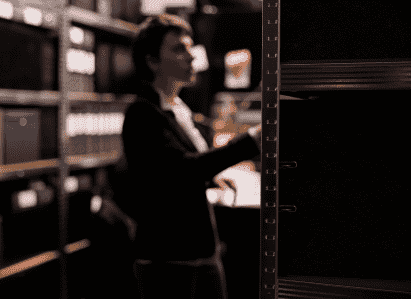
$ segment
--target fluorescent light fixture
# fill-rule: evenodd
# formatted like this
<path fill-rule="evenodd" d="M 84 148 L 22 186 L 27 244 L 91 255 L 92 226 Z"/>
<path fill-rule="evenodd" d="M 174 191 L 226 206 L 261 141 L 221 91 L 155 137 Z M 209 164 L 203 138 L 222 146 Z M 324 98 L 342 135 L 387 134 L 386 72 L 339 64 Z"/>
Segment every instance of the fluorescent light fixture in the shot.
<path fill-rule="evenodd" d="M 24 10 L 24 22 L 30 25 L 39 26 L 41 25 L 42 21 L 42 14 L 41 10 L 34 8 L 30 7 L 26 7 Z"/>
<path fill-rule="evenodd" d="M 12 3 L 6 1 L 2 1 L 0 0 L 0 17 L 3 18 L 8 19 L 12 19 L 13 17 L 13 7 Z"/>

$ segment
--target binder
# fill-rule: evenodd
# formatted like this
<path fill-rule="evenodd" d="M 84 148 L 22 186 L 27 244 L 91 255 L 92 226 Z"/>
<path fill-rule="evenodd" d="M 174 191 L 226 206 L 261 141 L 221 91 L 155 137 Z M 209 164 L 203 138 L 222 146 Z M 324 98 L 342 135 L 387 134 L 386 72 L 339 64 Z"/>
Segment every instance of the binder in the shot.
<path fill-rule="evenodd" d="M 111 125 L 112 125 L 111 132 L 112 132 L 111 137 L 111 143 L 110 141 L 111 146 L 110 151 L 115 151 L 118 153 L 122 153 L 123 151 L 123 145 L 121 136 L 122 128 L 123 123 L 126 109 L 126 105 L 127 104 L 118 102 L 113 102 L 110 108 L 110 112 L 112 116 L 112 120 Z"/>
<path fill-rule="evenodd" d="M 41 58 L 42 64 L 41 68 L 42 90 L 54 90 L 56 86 L 56 62 L 57 60 L 55 47 L 51 41 L 44 41 L 41 46 Z"/>
<path fill-rule="evenodd" d="M 126 110 L 127 105 L 126 103 L 112 102 L 110 103 L 105 103 L 101 104 L 100 116 L 101 120 L 100 121 L 101 139 L 101 152 L 107 153 L 113 151 L 117 151 L 118 153 L 122 153 L 123 147 L 121 136 L 122 127 L 124 119 L 124 115 Z"/>
<path fill-rule="evenodd" d="M 71 109 L 71 113 L 68 118 L 68 123 L 69 145 L 69 150 L 68 155 L 75 155 L 86 154 L 87 150 L 87 146 L 86 125 L 86 110 L 83 104 L 77 105 L 72 105 Z"/>
<path fill-rule="evenodd" d="M 108 43 L 98 43 L 96 46 L 96 63 L 95 84 L 96 92 L 103 93 L 109 92 L 110 86 L 110 67 L 111 45 Z"/>
<path fill-rule="evenodd" d="M 132 84 L 130 80 L 135 72 L 131 48 L 126 45 L 106 42 L 101 42 L 96 44 L 96 61 L 95 84 L 96 92 L 103 93 L 113 93 L 120 94 L 131 93 L 133 89 Z"/>
<path fill-rule="evenodd" d="M 100 151 L 106 153 L 110 152 L 111 148 L 111 143 L 110 145 L 111 140 L 110 133 L 110 103 L 101 103 L 100 106 L 100 119 L 101 117 L 100 126 Z"/>
<path fill-rule="evenodd" d="M 94 80 L 93 76 L 77 73 L 69 73 L 69 90 L 75 92 L 93 92 L 95 91 Z"/>
<path fill-rule="evenodd" d="M 125 21 L 137 24 L 142 22 L 141 21 L 141 1 L 133 0 L 122 0 L 123 6 L 125 6 L 125 8 L 124 15 L 120 18 Z"/>
<path fill-rule="evenodd" d="M 124 80 L 128 77 L 133 73 L 133 67 L 132 52 L 130 47 L 125 46 L 116 44 L 112 48 L 112 69 L 111 73 L 113 74 L 113 78 L 115 82 L 120 82 Z"/>
<path fill-rule="evenodd" d="M 24 162 L 40 160 L 41 155 L 40 140 L 40 111 L 37 109 L 6 109 L 2 111 L 2 134 L 3 164 L 23 163 Z"/>
<path fill-rule="evenodd" d="M 100 151 L 100 143 L 101 139 L 100 130 L 100 110 L 99 103 L 87 103 L 87 129 L 86 133 L 87 137 L 87 154 L 98 154 Z"/>
<path fill-rule="evenodd" d="M 111 17 L 115 19 L 124 19 L 127 1 L 125 0 L 111 0 Z"/>
<path fill-rule="evenodd" d="M 82 28 L 78 28 L 82 34 L 82 38 L 78 40 L 74 39 L 71 44 L 70 54 L 69 55 L 73 54 L 75 56 L 68 56 L 70 57 L 68 61 L 69 69 L 69 87 L 70 91 L 79 92 L 95 92 L 95 82 L 94 75 L 90 69 L 84 69 L 84 65 L 77 63 L 77 59 L 81 59 L 83 54 L 88 55 L 89 53 L 94 51 L 95 45 L 95 36 L 93 32 Z M 93 61 L 94 67 L 95 69 L 95 61 Z M 88 53 L 82 53 L 78 50 L 85 52 Z M 90 63 L 89 67 L 93 67 Z M 87 60 L 87 63 L 92 62 Z M 76 55 L 80 55 L 79 57 Z"/>

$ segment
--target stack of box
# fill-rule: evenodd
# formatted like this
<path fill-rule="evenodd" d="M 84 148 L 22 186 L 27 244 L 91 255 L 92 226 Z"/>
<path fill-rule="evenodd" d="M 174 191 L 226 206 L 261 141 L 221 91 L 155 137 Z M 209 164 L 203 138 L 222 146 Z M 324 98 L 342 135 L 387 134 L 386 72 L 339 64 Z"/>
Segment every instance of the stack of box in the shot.
<path fill-rule="evenodd" d="M 121 134 L 125 111 L 128 104 L 116 102 L 110 102 L 106 103 L 100 103 L 96 105 L 92 103 L 85 103 L 76 105 L 72 105 L 71 111 L 67 121 L 67 133 L 70 139 L 70 148 L 69 155 L 108 153 L 114 151 L 121 153 L 123 149 L 122 145 Z"/>
<path fill-rule="evenodd" d="M 87 127 L 86 114 L 87 110 L 86 103 L 80 103 L 82 104 L 71 105 L 71 113 L 67 117 L 67 122 L 66 126 L 67 130 L 67 134 L 69 137 L 69 148 L 68 155 L 78 155 L 87 153 Z"/>
<path fill-rule="evenodd" d="M 67 66 L 69 73 L 69 90 L 79 92 L 94 92 L 95 88 L 94 86 L 95 60 L 94 48 L 95 46 L 95 36 L 92 31 L 74 26 L 70 28 L 70 33 L 71 47 L 68 51 L 67 56 Z"/>

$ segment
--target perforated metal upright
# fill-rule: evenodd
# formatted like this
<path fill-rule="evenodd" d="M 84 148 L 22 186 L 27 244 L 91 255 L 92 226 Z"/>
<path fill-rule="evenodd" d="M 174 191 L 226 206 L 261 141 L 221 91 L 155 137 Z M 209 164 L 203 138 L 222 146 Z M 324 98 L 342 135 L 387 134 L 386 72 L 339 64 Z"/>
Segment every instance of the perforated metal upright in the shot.
<path fill-rule="evenodd" d="M 278 298 L 278 264 L 277 260 L 278 242 L 278 221 L 279 203 L 278 198 L 279 142 L 278 138 L 279 134 L 280 70 L 280 0 L 264 0 L 262 11 L 263 24 L 262 57 L 262 139 L 262 143 L 261 160 L 262 164 L 261 183 L 261 199 L 260 222 L 261 237 L 260 244 L 260 298 Z"/>
<path fill-rule="evenodd" d="M 59 147 L 59 153 L 60 157 L 59 164 L 59 195 L 58 199 L 59 207 L 59 242 L 60 278 L 60 298 L 64 299 L 68 298 L 67 262 L 67 254 L 64 249 L 67 244 L 68 239 L 67 235 L 68 205 L 68 197 L 64 187 L 66 179 L 69 174 L 69 167 L 66 160 L 68 153 L 68 138 L 66 124 L 67 115 L 69 114 L 70 105 L 68 97 L 69 87 L 69 75 L 67 70 L 66 55 L 70 45 L 69 31 L 71 20 L 64 12 L 60 14 L 59 39 L 59 82 L 61 99 L 59 109 L 59 129 L 58 133 Z"/>

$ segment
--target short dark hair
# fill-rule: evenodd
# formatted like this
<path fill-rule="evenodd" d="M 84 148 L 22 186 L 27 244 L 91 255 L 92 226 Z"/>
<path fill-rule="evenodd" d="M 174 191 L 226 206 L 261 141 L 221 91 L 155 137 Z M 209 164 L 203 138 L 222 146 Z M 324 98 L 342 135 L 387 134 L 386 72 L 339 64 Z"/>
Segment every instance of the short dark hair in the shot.
<path fill-rule="evenodd" d="M 147 55 L 159 59 L 161 47 L 166 34 L 172 31 L 178 34 L 186 34 L 192 36 L 193 34 L 192 28 L 190 24 L 179 16 L 168 14 L 160 14 L 162 15 L 151 16 L 146 19 L 143 23 L 139 25 L 138 32 L 132 43 L 132 54 L 135 67 L 137 80 L 152 82 L 155 78 L 153 73 L 147 64 L 146 57 Z"/>

